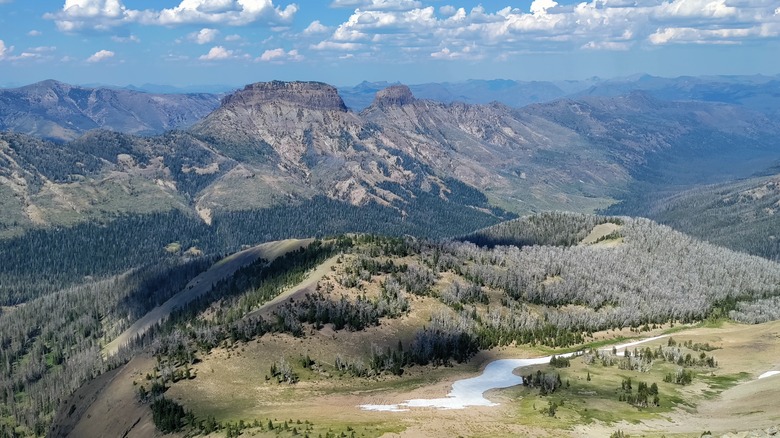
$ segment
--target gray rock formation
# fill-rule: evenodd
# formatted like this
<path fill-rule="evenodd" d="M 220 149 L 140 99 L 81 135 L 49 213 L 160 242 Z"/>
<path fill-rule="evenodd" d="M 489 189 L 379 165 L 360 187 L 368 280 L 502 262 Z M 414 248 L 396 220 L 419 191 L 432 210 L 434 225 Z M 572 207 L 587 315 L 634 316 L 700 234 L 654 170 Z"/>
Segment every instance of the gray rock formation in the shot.
<path fill-rule="evenodd" d="M 394 85 L 377 92 L 373 105 L 376 106 L 388 106 L 397 105 L 401 106 L 413 103 L 415 99 L 409 87 L 405 85 Z"/>
<path fill-rule="evenodd" d="M 320 82 L 291 82 L 273 81 L 247 85 L 244 89 L 228 96 L 223 100 L 222 105 L 226 107 L 241 105 L 259 105 L 283 102 L 309 109 L 318 110 L 325 110 L 348 111 L 336 88 Z"/>

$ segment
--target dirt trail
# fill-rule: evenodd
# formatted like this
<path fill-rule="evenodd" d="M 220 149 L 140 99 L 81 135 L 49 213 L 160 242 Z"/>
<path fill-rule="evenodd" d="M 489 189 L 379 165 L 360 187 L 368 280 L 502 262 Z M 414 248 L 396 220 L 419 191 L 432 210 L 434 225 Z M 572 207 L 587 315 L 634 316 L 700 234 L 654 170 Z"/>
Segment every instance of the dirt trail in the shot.
<path fill-rule="evenodd" d="M 117 353 L 120 347 L 126 344 L 132 339 L 145 333 L 156 324 L 165 320 L 174 310 L 187 304 L 208 292 L 214 284 L 233 275 L 240 268 L 250 264 L 261 258 L 270 261 L 289 252 L 309 245 L 314 239 L 289 239 L 261 244 L 243 251 L 238 252 L 219 261 L 189 282 L 185 288 L 161 305 L 153 309 L 137 321 L 115 339 L 106 345 L 103 350 L 104 357 L 108 357 Z"/>
<path fill-rule="evenodd" d="M 259 314 L 265 314 L 269 313 L 290 299 L 296 299 L 304 295 L 309 292 L 313 292 L 316 285 L 327 273 L 331 272 L 331 268 L 335 265 L 339 256 L 333 256 L 322 263 L 315 269 L 310 272 L 301 282 L 287 289 L 273 299 L 265 303 L 259 308 L 248 314 L 247 317 Z"/>

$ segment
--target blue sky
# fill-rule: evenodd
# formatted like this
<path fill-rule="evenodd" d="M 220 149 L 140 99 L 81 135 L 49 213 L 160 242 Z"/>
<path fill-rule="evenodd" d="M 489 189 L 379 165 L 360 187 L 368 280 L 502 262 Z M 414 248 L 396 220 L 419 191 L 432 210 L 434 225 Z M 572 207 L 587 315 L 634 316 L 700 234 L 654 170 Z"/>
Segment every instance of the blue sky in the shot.
<path fill-rule="evenodd" d="M 544 0 L 297 0 L 60 0 L 54 1 L 0 0 L 0 85 L 23 84 L 50 78 L 72 83 L 197 85 L 202 84 L 238 85 L 265 80 L 319 80 L 338 85 L 355 84 L 363 80 L 415 83 L 465 80 L 469 78 L 535 80 L 580 79 L 593 76 L 611 77 L 642 73 L 666 76 L 714 74 L 780 74 L 780 0 L 592 0 L 583 2 Z"/>

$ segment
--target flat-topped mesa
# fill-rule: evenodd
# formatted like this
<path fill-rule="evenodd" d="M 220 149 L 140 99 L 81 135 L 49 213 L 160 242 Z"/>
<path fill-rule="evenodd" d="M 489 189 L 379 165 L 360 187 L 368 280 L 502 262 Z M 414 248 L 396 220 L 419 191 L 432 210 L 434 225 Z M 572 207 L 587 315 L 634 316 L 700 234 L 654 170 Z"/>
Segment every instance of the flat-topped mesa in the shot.
<path fill-rule="evenodd" d="M 415 99 L 409 87 L 405 85 L 394 85 L 377 92 L 374 101 L 372 105 L 380 107 L 385 106 L 400 106 L 412 103 L 416 100 Z"/>
<path fill-rule="evenodd" d="M 309 109 L 318 110 L 333 110 L 346 112 L 347 108 L 335 87 L 321 82 L 294 82 L 272 81 L 256 83 L 248 85 L 242 90 L 236 92 L 224 98 L 222 102 L 222 106 L 239 105 L 258 105 L 275 102 L 283 102 Z"/>

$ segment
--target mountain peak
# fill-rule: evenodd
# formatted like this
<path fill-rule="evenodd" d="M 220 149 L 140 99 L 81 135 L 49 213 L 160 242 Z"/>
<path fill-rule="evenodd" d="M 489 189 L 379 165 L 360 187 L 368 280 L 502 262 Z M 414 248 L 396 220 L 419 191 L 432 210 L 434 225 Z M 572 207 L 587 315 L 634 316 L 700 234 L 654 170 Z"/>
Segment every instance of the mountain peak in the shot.
<path fill-rule="evenodd" d="M 412 103 L 416 100 L 415 99 L 409 87 L 405 85 L 393 85 L 377 92 L 373 105 L 376 106 L 400 106 Z"/>
<path fill-rule="evenodd" d="M 260 105 L 273 102 L 284 102 L 300 107 L 317 110 L 333 110 L 346 112 L 347 108 L 335 87 L 321 82 L 294 82 L 273 81 L 256 83 L 248 85 L 243 89 L 232 94 L 223 99 L 223 106 L 242 105 Z"/>
<path fill-rule="evenodd" d="M 70 89 L 75 87 L 69 84 L 64 83 L 53 79 L 48 79 L 22 87 L 18 88 L 21 90 L 55 90 Z"/>

